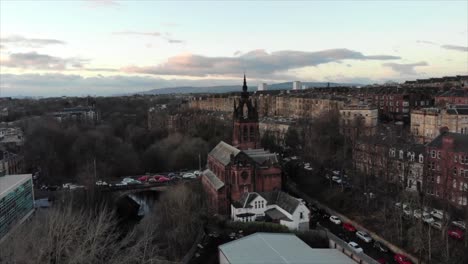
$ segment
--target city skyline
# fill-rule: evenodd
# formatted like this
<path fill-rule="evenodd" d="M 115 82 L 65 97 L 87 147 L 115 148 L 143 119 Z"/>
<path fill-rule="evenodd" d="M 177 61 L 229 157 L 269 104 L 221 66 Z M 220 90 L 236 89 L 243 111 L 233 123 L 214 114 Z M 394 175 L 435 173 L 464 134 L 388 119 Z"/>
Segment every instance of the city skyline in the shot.
<path fill-rule="evenodd" d="M 194 2 L 106 1 L 88 1 L 63 2 L 31 1 L 2 1 L 0 11 L 0 84 L 3 96 L 18 96 L 105 95 L 128 93 L 166 87 L 186 85 L 200 86 L 238 84 L 243 72 L 247 72 L 251 87 L 259 82 L 308 81 L 370 83 L 468 74 L 467 1 L 358 2 L 354 1 L 269 2 Z"/>

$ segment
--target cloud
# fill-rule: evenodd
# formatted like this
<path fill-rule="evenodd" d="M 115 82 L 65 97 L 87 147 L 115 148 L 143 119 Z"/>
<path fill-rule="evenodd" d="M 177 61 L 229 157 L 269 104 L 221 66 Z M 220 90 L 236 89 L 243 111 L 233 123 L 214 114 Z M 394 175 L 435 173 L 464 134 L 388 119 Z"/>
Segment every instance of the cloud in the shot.
<path fill-rule="evenodd" d="M 464 52 L 468 52 L 468 47 L 464 46 L 450 45 L 442 45 L 441 47 L 445 49 L 460 51 Z"/>
<path fill-rule="evenodd" d="M 0 42 L 4 44 L 9 43 L 13 44 L 16 46 L 28 47 L 35 48 L 39 48 L 48 45 L 64 45 L 67 43 L 65 42 L 60 40 L 54 39 L 48 39 L 32 38 L 28 38 L 21 36 L 17 35 L 13 35 L 5 38 L 0 38 Z"/>
<path fill-rule="evenodd" d="M 415 42 L 422 44 L 439 45 L 437 43 L 430 41 L 422 40 L 418 40 Z"/>
<path fill-rule="evenodd" d="M 176 44 L 185 43 L 185 41 L 177 39 L 170 38 L 171 34 L 167 32 L 166 31 L 164 35 L 160 32 L 151 32 L 131 31 L 122 31 L 120 32 L 114 32 L 111 34 L 118 35 L 138 35 L 143 36 L 158 37 L 164 39 L 169 43 L 172 44 Z"/>
<path fill-rule="evenodd" d="M 419 74 L 415 71 L 415 67 L 426 66 L 430 65 L 427 62 L 423 61 L 421 61 L 421 62 L 409 64 L 390 63 L 386 63 L 382 64 L 382 66 L 391 68 L 392 70 L 401 74 L 402 75 L 414 75 Z"/>
<path fill-rule="evenodd" d="M 438 46 L 444 49 L 455 50 L 455 51 L 468 52 L 468 47 L 466 46 L 451 45 L 447 44 L 443 45 L 440 45 L 434 42 L 421 40 L 417 40 L 416 42 L 418 43 L 434 45 Z"/>
<path fill-rule="evenodd" d="M 343 60 L 388 60 L 401 59 L 397 56 L 379 55 L 366 56 L 359 52 L 346 49 L 332 49 L 313 52 L 295 51 L 289 50 L 273 52 L 269 53 L 264 50 L 259 49 L 248 52 L 235 57 L 209 57 L 201 55 L 185 54 L 171 57 L 164 63 L 159 65 L 146 67 L 130 66 L 121 69 L 125 72 L 161 75 L 194 76 L 202 77 L 209 76 L 238 76 L 240 72 L 246 71 L 249 75 L 258 77 L 275 75 L 289 70 L 309 66 L 315 66 L 332 62 L 340 62 Z"/>
<path fill-rule="evenodd" d="M 111 34 L 118 35 L 134 35 L 149 36 L 160 37 L 161 35 L 161 33 L 159 32 L 146 32 L 128 31 L 123 31 L 119 32 L 114 32 Z"/>
<path fill-rule="evenodd" d="M 71 67 L 74 68 L 83 68 L 83 64 L 87 62 L 87 60 L 80 59 L 74 58 L 63 58 L 42 54 L 35 52 L 30 52 L 26 53 L 13 53 L 9 55 L 8 59 L 2 61 L 1 65 L 5 67 L 18 68 L 29 69 L 52 70 L 65 70 Z"/>

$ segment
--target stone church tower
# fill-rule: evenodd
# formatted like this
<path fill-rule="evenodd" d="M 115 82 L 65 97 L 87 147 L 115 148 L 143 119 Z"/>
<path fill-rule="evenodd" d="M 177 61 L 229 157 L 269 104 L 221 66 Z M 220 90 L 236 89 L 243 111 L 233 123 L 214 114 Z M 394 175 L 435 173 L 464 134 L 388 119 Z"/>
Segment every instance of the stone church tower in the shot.
<path fill-rule="evenodd" d="M 234 102 L 233 123 L 233 146 L 241 150 L 254 149 L 260 148 L 259 122 L 258 117 L 257 105 L 257 101 L 250 98 L 246 82 L 246 78 L 244 73 L 244 81 L 242 89 L 241 98 Z"/>

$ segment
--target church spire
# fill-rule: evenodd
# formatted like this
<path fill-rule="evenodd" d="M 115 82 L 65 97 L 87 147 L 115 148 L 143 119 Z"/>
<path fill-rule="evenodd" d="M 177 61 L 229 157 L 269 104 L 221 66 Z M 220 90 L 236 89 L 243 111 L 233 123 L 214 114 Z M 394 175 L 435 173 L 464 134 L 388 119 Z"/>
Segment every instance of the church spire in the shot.
<path fill-rule="evenodd" d="M 242 88 L 243 92 L 247 92 L 247 87 L 248 89 L 246 81 L 246 76 L 244 72 L 244 78 L 243 87 Z"/>

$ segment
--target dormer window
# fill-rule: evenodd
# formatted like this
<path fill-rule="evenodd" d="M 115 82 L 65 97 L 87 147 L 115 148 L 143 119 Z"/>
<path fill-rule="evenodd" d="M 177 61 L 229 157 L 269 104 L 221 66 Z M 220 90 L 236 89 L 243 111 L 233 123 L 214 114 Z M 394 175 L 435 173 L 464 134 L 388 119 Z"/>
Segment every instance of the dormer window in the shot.
<path fill-rule="evenodd" d="M 419 157 L 419 163 L 423 163 L 424 162 L 424 158 L 422 154 L 420 154 Z"/>

